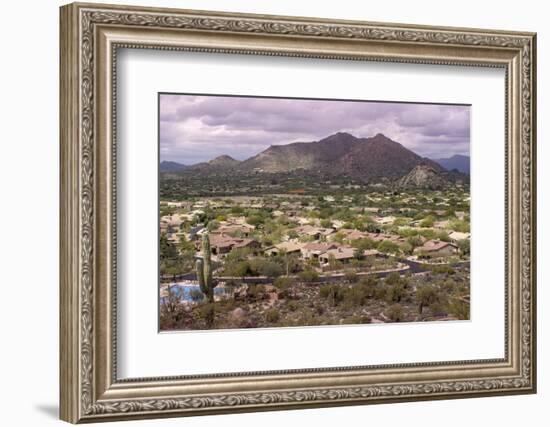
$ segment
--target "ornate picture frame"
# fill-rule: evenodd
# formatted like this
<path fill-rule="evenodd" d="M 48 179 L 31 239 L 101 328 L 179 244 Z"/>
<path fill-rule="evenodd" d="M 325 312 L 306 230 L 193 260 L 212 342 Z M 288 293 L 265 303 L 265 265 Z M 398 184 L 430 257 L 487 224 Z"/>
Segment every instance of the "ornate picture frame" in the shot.
<path fill-rule="evenodd" d="M 530 393 L 536 392 L 536 115 L 536 35 L 531 33 L 360 22 L 77 3 L 61 7 L 60 122 L 61 147 L 60 264 L 60 353 L 61 419 L 72 423 L 286 409 Z M 116 291 L 116 111 L 116 64 L 118 48 L 145 49 L 375 61 L 421 64 L 465 65 L 504 68 L 506 75 L 505 101 L 506 107 L 506 203 L 505 222 L 506 260 L 505 357 L 500 359 L 312 369 L 121 380 L 117 378 Z"/>

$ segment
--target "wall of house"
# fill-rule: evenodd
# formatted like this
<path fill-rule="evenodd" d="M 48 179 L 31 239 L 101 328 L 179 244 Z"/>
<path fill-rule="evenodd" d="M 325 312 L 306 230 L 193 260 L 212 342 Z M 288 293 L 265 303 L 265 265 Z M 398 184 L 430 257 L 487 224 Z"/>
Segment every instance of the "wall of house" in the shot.
<path fill-rule="evenodd" d="M 0 87 L 1 124 L 0 129 L 0 282 L 0 313 L 3 351 L 0 360 L 1 424 L 8 426 L 57 426 L 58 380 L 58 178 L 58 6 L 64 2 L 57 0 L 6 1 L 2 5 L 2 61 Z M 548 425 L 548 408 L 550 404 L 550 309 L 550 266 L 546 260 L 550 255 L 550 194 L 550 168 L 543 166 L 550 163 L 550 126 L 545 119 L 539 121 L 539 223 L 538 227 L 540 259 L 539 272 L 539 391 L 537 395 L 512 396 L 413 403 L 258 413 L 195 418 L 128 422 L 119 425 L 126 427 L 167 426 L 208 427 L 221 426 L 357 426 L 457 427 L 492 425 L 500 427 Z M 325 1 L 290 0 L 104 0 L 113 3 L 294 15 L 364 20 L 538 31 L 538 118 L 550 117 L 549 79 L 550 73 L 550 29 L 546 2 L 533 0 L 513 1 L 495 1 L 464 0 L 459 2 L 390 0 L 374 2 L 351 0 Z M 31 238 L 24 237 L 30 228 Z"/>

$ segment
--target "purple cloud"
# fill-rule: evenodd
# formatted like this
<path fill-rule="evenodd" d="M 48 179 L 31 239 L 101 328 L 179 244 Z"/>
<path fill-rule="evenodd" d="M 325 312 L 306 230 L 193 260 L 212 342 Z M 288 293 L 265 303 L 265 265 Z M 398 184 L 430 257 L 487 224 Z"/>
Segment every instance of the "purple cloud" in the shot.
<path fill-rule="evenodd" d="M 242 160 L 257 154 L 271 145 L 287 144 L 298 141 L 315 141 L 339 131 L 346 131 L 358 137 L 366 137 L 382 133 L 422 156 L 434 158 L 448 157 L 454 154 L 469 154 L 470 136 L 470 107 L 461 105 L 421 104 L 382 102 L 282 99 L 228 96 L 205 96 L 162 94 L 160 98 L 160 146 L 161 160 L 170 160 L 190 164 L 206 161 L 223 154 Z"/>

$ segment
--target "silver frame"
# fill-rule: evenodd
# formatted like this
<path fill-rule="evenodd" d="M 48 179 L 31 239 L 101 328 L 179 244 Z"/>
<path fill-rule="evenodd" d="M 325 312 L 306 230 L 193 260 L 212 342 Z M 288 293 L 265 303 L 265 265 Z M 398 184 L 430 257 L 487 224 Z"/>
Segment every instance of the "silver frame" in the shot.
<path fill-rule="evenodd" d="M 82 422 L 296 408 L 527 393 L 536 391 L 535 278 L 536 265 L 535 106 L 536 34 L 530 33 L 360 22 L 76 3 L 61 7 L 61 128 L 61 242 L 60 324 L 61 418 L 74 423 Z M 504 359 L 374 366 L 342 367 L 162 378 L 117 379 L 116 365 L 116 53 L 118 48 L 155 49 L 258 55 L 273 55 L 349 60 L 499 67 L 506 69 L 506 177 L 506 313 L 505 355 Z"/>

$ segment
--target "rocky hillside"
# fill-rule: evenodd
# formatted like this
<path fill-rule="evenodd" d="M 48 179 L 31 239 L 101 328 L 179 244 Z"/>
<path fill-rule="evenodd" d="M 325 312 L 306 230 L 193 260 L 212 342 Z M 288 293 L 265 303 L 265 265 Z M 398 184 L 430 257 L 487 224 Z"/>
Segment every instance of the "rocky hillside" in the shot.
<path fill-rule="evenodd" d="M 221 155 L 207 162 L 199 163 L 189 167 L 188 170 L 191 171 L 216 172 L 224 171 L 235 167 L 241 162 L 227 155 Z"/>
<path fill-rule="evenodd" d="M 417 155 L 400 144 L 380 134 L 370 138 L 358 138 L 348 133 L 340 132 L 321 140 L 307 143 L 303 142 L 292 143 L 287 145 L 272 146 L 255 156 L 242 162 L 238 169 L 242 171 L 255 171 L 269 173 L 291 172 L 297 170 L 302 170 L 316 172 L 329 172 L 336 175 L 346 175 L 362 179 L 381 178 L 394 178 L 402 176 L 416 166 L 423 164 L 428 165 L 437 170 L 444 170 L 441 166 L 430 160 Z"/>
<path fill-rule="evenodd" d="M 469 175 L 461 173 L 456 170 L 448 171 L 435 169 L 428 165 L 419 165 L 414 168 L 407 174 L 396 181 L 395 186 L 403 188 L 408 188 L 429 189 L 433 190 L 440 189 L 454 185 L 469 185 Z"/>
<path fill-rule="evenodd" d="M 416 188 L 439 189 L 445 187 L 448 183 L 434 168 L 424 165 L 420 165 L 415 167 L 406 175 L 397 181 L 397 186 L 405 188 Z"/>
<path fill-rule="evenodd" d="M 182 177 L 187 176 L 200 180 L 210 176 L 218 179 L 227 175 L 247 177 L 252 175 L 257 179 L 264 175 L 268 180 L 272 174 L 278 174 L 305 177 L 331 176 L 349 178 L 367 182 L 375 182 L 384 181 L 406 187 L 437 188 L 453 183 L 470 181 L 468 176 L 456 170 L 450 172 L 434 161 L 420 156 L 397 142 L 381 134 L 366 138 L 358 138 L 348 133 L 339 132 L 318 141 L 308 142 L 297 142 L 284 145 L 273 145 L 258 154 L 243 161 L 239 161 L 227 155 L 223 155 L 208 161 L 174 171 Z M 164 164 L 169 162 L 162 162 L 161 173 Z"/>

